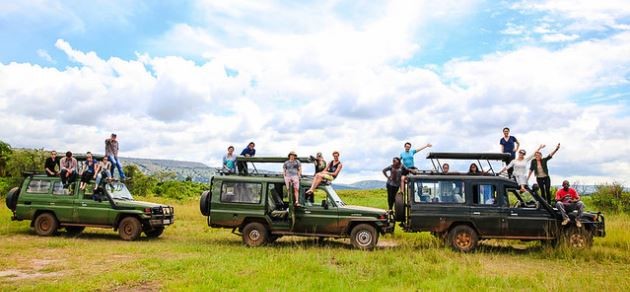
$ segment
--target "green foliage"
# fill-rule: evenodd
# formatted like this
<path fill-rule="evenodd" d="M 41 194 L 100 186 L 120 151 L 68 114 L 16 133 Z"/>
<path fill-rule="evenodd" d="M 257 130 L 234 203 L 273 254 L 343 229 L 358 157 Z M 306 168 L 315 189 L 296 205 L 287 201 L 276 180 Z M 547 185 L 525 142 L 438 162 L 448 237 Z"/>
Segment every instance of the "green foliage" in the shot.
<path fill-rule="evenodd" d="M 13 151 L 10 145 L 0 140 L 0 176 L 5 176 L 6 174 L 6 169 L 7 163 Z"/>
<path fill-rule="evenodd" d="M 45 160 L 48 154 L 49 153 L 41 149 L 15 149 L 11 155 L 10 159 L 7 161 L 6 170 L 6 175 L 13 177 L 21 177 L 23 172 L 32 172 L 43 173 Z"/>
<path fill-rule="evenodd" d="M 5 197 L 9 190 L 13 188 L 14 187 L 19 187 L 21 182 L 22 182 L 22 178 L 18 177 L 0 177 L 0 197 Z"/>
<path fill-rule="evenodd" d="M 204 191 L 209 188 L 206 184 L 188 181 L 172 181 L 167 181 L 158 183 L 154 189 L 154 192 L 156 196 L 176 199 L 181 200 L 186 198 L 197 197 Z"/>
<path fill-rule="evenodd" d="M 626 192 L 624 186 L 618 183 L 614 182 L 611 184 L 606 184 L 597 186 L 596 192 L 592 194 L 592 202 L 595 206 L 604 211 L 619 212 L 623 212 L 630 213 L 630 192 Z"/>

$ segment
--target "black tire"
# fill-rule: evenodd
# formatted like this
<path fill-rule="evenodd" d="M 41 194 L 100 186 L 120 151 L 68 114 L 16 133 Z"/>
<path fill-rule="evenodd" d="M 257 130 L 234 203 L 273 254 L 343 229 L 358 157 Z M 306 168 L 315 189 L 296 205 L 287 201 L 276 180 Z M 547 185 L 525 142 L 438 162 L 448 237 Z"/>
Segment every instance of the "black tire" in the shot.
<path fill-rule="evenodd" d="M 133 241 L 137 239 L 140 235 L 142 231 L 142 226 L 140 222 L 137 218 L 133 217 L 126 217 L 120 221 L 118 228 L 120 238 L 127 241 Z"/>
<path fill-rule="evenodd" d="M 65 229 L 68 235 L 71 236 L 76 236 L 83 232 L 85 228 L 84 226 L 66 226 Z"/>
<path fill-rule="evenodd" d="M 395 197 L 394 210 L 395 221 L 402 222 L 406 220 L 406 215 L 405 204 L 404 199 L 402 193 L 397 193 Z"/>
<path fill-rule="evenodd" d="M 51 213 L 45 212 L 47 213 L 42 213 L 38 215 L 35 219 L 34 224 L 34 229 L 37 235 L 42 236 L 50 236 L 55 234 L 58 228 L 58 222 L 55 216 Z"/>
<path fill-rule="evenodd" d="M 477 246 L 478 242 L 478 234 L 474 229 L 467 225 L 458 225 L 452 229 L 449 233 L 449 242 L 452 248 L 457 251 L 464 252 L 470 252 L 475 250 Z"/>
<path fill-rule="evenodd" d="M 363 250 L 373 250 L 376 246 L 378 242 L 379 235 L 376 231 L 375 227 L 369 224 L 357 224 L 352 230 L 350 235 L 352 244 L 355 248 Z"/>
<path fill-rule="evenodd" d="M 562 241 L 564 246 L 573 249 L 586 249 L 591 247 L 593 243 L 593 234 L 588 230 L 583 227 L 581 228 L 574 227 L 570 227 L 564 231 Z"/>
<path fill-rule="evenodd" d="M 149 238 L 156 238 L 162 235 L 165 229 L 164 227 L 157 227 L 157 228 L 150 230 L 144 231 L 145 235 Z"/>
<path fill-rule="evenodd" d="M 246 225 L 243 229 L 242 233 L 243 243 L 250 247 L 256 247 L 264 245 L 269 242 L 269 233 L 267 229 L 263 224 L 256 222 L 251 222 Z"/>
<path fill-rule="evenodd" d="M 205 216 L 209 216 L 210 212 L 209 213 L 210 209 L 209 210 L 210 204 L 209 200 L 210 198 L 210 191 L 204 191 L 201 196 L 200 199 L 200 212 Z"/>
<path fill-rule="evenodd" d="M 5 201 L 7 208 L 11 210 L 11 211 L 15 211 L 20 191 L 20 188 L 16 187 L 13 187 L 7 194 Z"/>

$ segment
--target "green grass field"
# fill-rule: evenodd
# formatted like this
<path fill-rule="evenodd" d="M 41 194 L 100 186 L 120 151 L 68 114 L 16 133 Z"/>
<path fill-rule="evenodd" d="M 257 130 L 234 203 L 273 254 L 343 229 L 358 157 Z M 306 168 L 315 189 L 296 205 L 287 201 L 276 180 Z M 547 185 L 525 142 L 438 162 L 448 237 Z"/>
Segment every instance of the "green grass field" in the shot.
<path fill-rule="evenodd" d="M 0 208 L 0 290 L 202 290 L 301 290 L 335 291 L 354 290 L 394 290 L 398 291 L 423 290 L 546 290 L 627 291 L 630 285 L 630 215 L 607 215 L 607 238 L 596 238 L 592 249 L 583 251 L 545 248 L 538 243 L 502 242 L 487 242 L 474 254 L 460 254 L 442 246 L 428 234 L 409 234 L 397 229 L 394 236 L 381 237 L 377 250 L 369 252 L 353 250 L 348 240 L 330 240 L 320 243 L 308 238 L 284 237 L 275 244 L 260 248 L 248 248 L 242 245 L 241 238 L 226 230 L 208 228 L 205 218 L 199 213 L 197 200 L 171 201 L 149 198 L 175 206 L 176 223 L 167 228 L 163 236 L 155 240 L 142 239 L 135 242 L 123 242 L 112 230 L 89 228 L 77 238 L 67 237 L 64 233 L 54 237 L 37 237 L 29 228 L 29 222 L 10 222 L 10 211 L 4 207 Z M 385 191 L 339 191 L 342 198 L 348 203 L 370 206 L 385 207 Z"/>

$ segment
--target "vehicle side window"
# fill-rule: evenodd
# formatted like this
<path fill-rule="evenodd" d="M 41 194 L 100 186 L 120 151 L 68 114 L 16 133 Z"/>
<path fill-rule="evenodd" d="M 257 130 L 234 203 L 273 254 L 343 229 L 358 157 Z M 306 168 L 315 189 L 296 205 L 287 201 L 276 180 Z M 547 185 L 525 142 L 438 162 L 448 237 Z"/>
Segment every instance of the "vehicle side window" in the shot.
<path fill-rule="evenodd" d="M 27 190 L 28 193 L 48 193 L 51 186 L 51 181 L 45 180 L 32 180 L 29 184 Z"/>
<path fill-rule="evenodd" d="M 283 183 L 269 183 L 268 186 L 268 197 L 267 195 L 269 205 L 271 210 L 277 210 L 282 209 L 287 202 L 285 199 L 287 198 L 287 191 Z"/>
<path fill-rule="evenodd" d="M 495 185 L 489 184 L 473 184 L 473 203 L 481 205 L 498 205 L 497 196 L 497 189 Z"/>
<path fill-rule="evenodd" d="M 460 181 L 417 181 L 414 187 L 414 201 L 418 203 L 465 203 L 464 183 Z"/>
<path fill-rule="evenodd" d="M 66 189 L 63 188 L 63 183 L 59 181 L 53 183 L 53 189 L 52 193 L 55 195 L 69 195 L 70 193 L 70 191 Z"/>
<path fill-rule="evenodd" d="M 221 195 L 221 202 L 248 203 L 255 204 L 260 203 L 262 195 L 262 184 L 260 183 L 229 182 L 224 182 L 222 186 Z"/>

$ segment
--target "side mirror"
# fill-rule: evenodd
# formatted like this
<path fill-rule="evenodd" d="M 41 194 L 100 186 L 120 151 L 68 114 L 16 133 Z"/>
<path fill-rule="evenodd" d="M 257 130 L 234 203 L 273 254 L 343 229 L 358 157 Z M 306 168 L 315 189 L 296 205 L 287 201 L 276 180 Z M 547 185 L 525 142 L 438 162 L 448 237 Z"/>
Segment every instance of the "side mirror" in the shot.
<path fill-rule="evenodd" d="M 324 209 L 328 209 L 329 207 L 327 200 L 323 199 L 325 200 L 322 200 L 321 205 Z"/>

